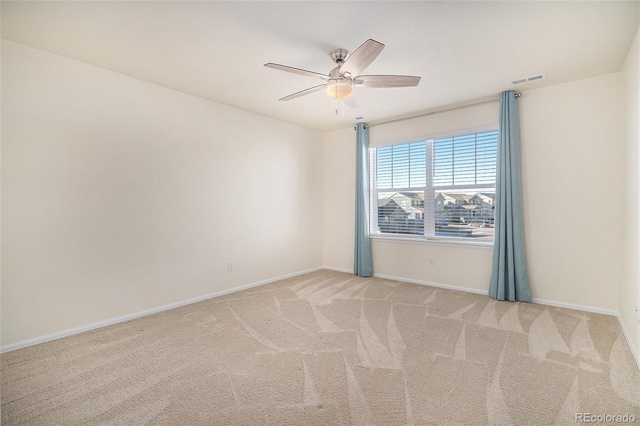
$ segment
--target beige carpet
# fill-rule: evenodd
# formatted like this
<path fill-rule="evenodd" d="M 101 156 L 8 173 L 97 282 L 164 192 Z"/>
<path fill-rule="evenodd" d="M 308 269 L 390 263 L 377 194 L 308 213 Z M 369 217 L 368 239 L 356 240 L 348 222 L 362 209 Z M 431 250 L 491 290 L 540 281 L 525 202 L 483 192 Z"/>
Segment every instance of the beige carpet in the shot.
<path fill-rule="evenodd" d="M 2 425 L 223 425 L 227 424 L 250 425 L 400 425 L 507 424 L 530 425 L 574 424 L 576 413 L 596 415 L 633 415 L 640 424 L 640 374 L 615 317 L 524 303 L 496 302 L 489 297 L 380 279 L 366 279 L 331 271 L 320 271 L 2 355 Z"/>

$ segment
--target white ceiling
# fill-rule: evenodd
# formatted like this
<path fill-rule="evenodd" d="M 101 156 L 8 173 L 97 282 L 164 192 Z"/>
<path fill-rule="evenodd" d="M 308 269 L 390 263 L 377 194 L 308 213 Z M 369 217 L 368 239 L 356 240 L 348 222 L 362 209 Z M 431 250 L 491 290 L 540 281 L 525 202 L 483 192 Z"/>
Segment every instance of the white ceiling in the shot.
<path fill-rule="evenodd" d="M 129 2 L 3 2 L 1 8 L 3 38 L 98 66 L 153 83 L 243 109 L 322 131 L 350 126 L 359 117 L 372 121 L 495 94 L 511 89 L 525 90 L 620 71 L 639 24 L 639 2 L 584 1 L 564 2 L 452 2 L 357 1 L 353 2 L 310 1 L 306 2 Z M 359 88 L 356 96 L 357 106 L 336 114 L 337 103 L 321 92 L 285 102 L 277 100 L 284 96 L 318 84 L 323 81 L 266 68 L 262 64 L 273 62 L 325 73 L 334 67 L 327 53 L 335 48 L 354 50 L 370 37 L 387 45 L 365 74 L 405 74 L 423 76 L 418 87 L 387 89 Z M 511 86 L 511 80 L 545 72 L 545 80 L 518 86 Z"/>

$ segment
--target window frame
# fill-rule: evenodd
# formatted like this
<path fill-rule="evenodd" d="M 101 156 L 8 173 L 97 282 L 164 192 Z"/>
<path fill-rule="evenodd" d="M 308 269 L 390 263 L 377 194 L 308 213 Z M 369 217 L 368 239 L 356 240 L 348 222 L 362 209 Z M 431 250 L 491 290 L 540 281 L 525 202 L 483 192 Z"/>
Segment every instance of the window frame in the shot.
<path fill-rule="evenodd" d="M 497 123 L 491 125 L 423 136 L 377 143 L 369 147 L 369 173 L 370 201 L 369 224 L 370 237 L 374 240 L 405 242 L 411 243 L 462 246 L 484 248 L 493 248 L 494 239 L 478 241 L 467 237 L 448 237 L 435 235 L 435 223 L 436 219 L 435 210 L 436 203 L 435 198 L 435 192 L 469 190 L 479 192 L 492 188 L 495 194 L 497 181 L 491 187 L 486 184 L 435 186 L 433 172 L 434 141 L 440 139 L 496 131 L 500 130 Z M 426 142 L 426 162 L 427 166 L 425 187 L 382 188 L 378 190 L 376 181 L 377 173 L 377 149 L 390 146 L 408 144 L 417 142 Z M 378 192 L 423 192 L 424 204 L 423 220 L 424 235 L 414 234 L 386 233 L 378 231 Z M 429 231 L 433 230 L 433 235 L 429 235 Z M 427 214 L 428 209 L 434 213 Z M 430 195 L 426 193 L 430 190 Z"/>

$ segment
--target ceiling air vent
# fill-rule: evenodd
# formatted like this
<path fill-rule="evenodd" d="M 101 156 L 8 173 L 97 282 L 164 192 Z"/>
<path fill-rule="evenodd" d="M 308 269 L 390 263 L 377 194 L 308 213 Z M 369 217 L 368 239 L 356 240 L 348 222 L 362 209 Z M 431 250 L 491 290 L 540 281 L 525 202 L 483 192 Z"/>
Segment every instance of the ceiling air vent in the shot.
<path fill-rule="evenodd" d="M 546 74 L 542 72 L 542 74 L 535 75 L 525 78 L 523 78 L 512 81 L 512 84 L 515 85 L 521 84 L 534 81 L 540 80 L 545 78 Z"/>

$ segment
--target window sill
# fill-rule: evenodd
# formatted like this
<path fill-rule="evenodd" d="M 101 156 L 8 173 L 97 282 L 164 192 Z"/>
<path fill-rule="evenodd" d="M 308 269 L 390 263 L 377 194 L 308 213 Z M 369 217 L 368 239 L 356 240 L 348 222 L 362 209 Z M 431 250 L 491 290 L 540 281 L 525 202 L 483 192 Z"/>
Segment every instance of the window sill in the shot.
<path fill-rule="evenodd" d="M 392 242 L 424 245 L 445 246 L 451 246 L 476 249 L 493 249 L 493 242 L 487 242 L 467 241 L 459 239 L 429 238 L 404 236 L 392 235 L 381 235 L 378 234 L 374 235 L 370 235 L 371 240 L 377 242 Z"/>

